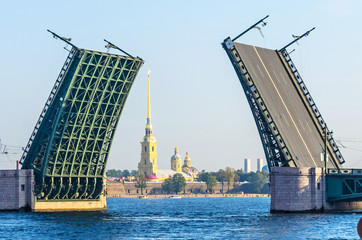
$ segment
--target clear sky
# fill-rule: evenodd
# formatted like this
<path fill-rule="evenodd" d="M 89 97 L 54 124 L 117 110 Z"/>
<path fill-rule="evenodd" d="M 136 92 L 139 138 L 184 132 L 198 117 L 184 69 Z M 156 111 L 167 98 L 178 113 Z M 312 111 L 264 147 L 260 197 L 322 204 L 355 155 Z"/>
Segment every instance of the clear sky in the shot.
<path fill-rule="evenodd" d="M 292 40 L 292 34 L 300 35 L 311 28 L 317 27 L 310 35 L 291 48 L 296 50 L 291 55 L 326 122 L 336 138 L 362 140 L 362 129 L 361 120 L 362 60 L 361 1 L 332 0 L 326 1 L 157 1 L 0 1 L 1 48 L 0 69 L 0 138 L 3 144 L 15 146 L 25 146 L 67 54 L 64 43 L 55 39 L 45 30 L 49 29 L 65 37 L 71 37 L 74 44 L 81 48 L 105 51 L 103 39 L 109 40 L 133 55 L 139 56 L 145 60 L 132 88 L 121 117 L 106 168 L 127 169 L 137 169 L 146 120 L 147 82 L 147 70 L 151 69 L 151 95 L 153 131 L 158 143 L 158 168 L 169 168 L 174 147 L 178 146 L 183 159 L 188 149 L 194 166 L 200 170 L 214 171 L 229 166 L 238 169 L 243 166 L 243 158 L 251 158 L 254 171 L 257 157 L 265 158 L 255 123 L 238 79 L 226 54 L 220 44 L 228 36 L 234 37 L 260 19 L 270 14 L 267 26 L 262 29 L 264 37 L 255 29 L 237 41 L 278 50 Z M 362 144 L 345 142 L 342 152 L 346 160 L 345 167 L 362 167 Z M 0 168 L 14 167 L 17 154 L 5 156 L 0 154 Z"/>

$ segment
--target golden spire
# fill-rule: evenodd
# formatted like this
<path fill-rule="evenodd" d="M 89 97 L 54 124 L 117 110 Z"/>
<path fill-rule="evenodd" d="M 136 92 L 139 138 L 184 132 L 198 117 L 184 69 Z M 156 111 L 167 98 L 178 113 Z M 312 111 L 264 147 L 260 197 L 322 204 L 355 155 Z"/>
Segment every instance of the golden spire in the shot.
<path fill-rule="evenodd" d="M 151 108 L 150 103 L 150 75 L 151 71 L 149 69 L 148 72 L 148 98 L 147 113 L 147 123 L 149 124 L 151 121 L 151 111 L 150 106 Z"/>
<path fill-rule="evenodd" d="M 151 113 L 150 96 L 150 72 L 152 71 L 148 70 L 148 92 L 147 109 L 147 117 L 146 132 L 146 136 L 152 136 L 152 130 L 151 117 Z"/>

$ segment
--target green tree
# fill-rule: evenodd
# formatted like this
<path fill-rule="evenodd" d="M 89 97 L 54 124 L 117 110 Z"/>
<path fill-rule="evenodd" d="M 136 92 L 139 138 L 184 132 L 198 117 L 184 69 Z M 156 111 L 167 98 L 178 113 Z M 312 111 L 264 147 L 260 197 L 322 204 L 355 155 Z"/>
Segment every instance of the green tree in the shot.
<path fill-rule="evenodd" d="M 186 181 L 184 177 L 179 173 L 176 173 L 172 178 L 172 187 L 173 191 L 177 194 L 186 186 Z"/>
<path fill-rule="evenodd" d="M 162 184 L 162 190 L 168 193 L 169 195 L 172 190 L 172 178 L 170 177 L 166 179 L 165 179 L 163 183 Z"/>
<path fill-rule="evenodd" d="M 206 181 L 207 189 L 209 193 L 213 193 L 213 189 L 215 185 L 216 186 L 218 182 L 217 181 L 216 177 L 211 175 L 209 175 Z"/>
<path fill-rule="evenodd" d="M 268 180 L 268 178 L 267 174 L 264 174 L 260 172 L 255 172 L 257 173 L 252 172 L 247 175 L 247 181 L 249 181 L 252 193 L 260 193 L 263 188 L 265 184 Z"/>
<path fill-rule="evenodd" d="M 229 192 L 231 186 L 234 184 L 235 174 L 235 169 L 228 167 L 226 167 L 225 170 L 226 174 L 226 178 L 228 189 Z"/>
<path fill-rule="evenodd" d="M 234 180 L 235 182 L 239 182 L 240 178 L 240 177 L 236 172 L 235 170 L 235 175 Z"/>
<path fill-rule="evenodd" d="M 122 172 L 122 176 L 126 178 L 129 176 L 130 176 L 130 174 L 129 170 L 123 170 Z"/>
<path fill-rule="evenodd" d="M 130 174 L 132 176 L 137 176 L 138 175 L 138 171 L 136 170 L 132 170 Z"/>
<path fill-rule="evenodd" d="M 120 170 L 110 169 L 106 171 L 106 176 L 118 178 L 122 175 L 122 171 Z"/>
<path fill-rule="evenodd" d="M 246 181 L 246 174 L 244 174 L 242 170 L 240 170 L 240 169 L 236 171 L 235 174 L 237 177 L 238 175 L 238 180 L 239 182 L 243 182 Z"/>
<path fill-rule="evenodd" d="M 141 195 L 143 195 L 143 189 L 147 188 L 147 180 L 144 174 L 140 174 L 142 175 L 138 175 L 136 184 L 135 185 L 136 188 L 140 188 L 141 190 Z"/>
<path fill-rule="evenodd" d="M 112 173 L 114 169 L 108 169 L 106 172 L 106 176 L 111 177 Z"/>
<path fill-rule="evenodd" d="M 199 173 L 197 178 L 199 182 L 206 182 L 207 179 L 211 174 L 207 172 L 204 170 L 203 170 L 200 172 Z"/>
<path fill-rule="evenodd" d="M 224 189 L 224 184 L 227 180 L 227 175 L 225 170 L 221 169 L 220 169 L 217 174 L 217 177 L 216 177 L 219 182 L 221 182 L 222 186 L 221 192 L 223 193 Z"/>

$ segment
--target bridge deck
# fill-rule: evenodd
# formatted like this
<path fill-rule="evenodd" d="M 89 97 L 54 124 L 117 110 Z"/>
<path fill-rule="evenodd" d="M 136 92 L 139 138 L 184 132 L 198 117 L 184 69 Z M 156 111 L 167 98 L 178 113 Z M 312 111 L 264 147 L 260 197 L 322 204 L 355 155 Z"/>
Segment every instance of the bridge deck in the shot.
<path fill-rule="evenodd" d="M 298 167 L 323 167 L 324 163 L 321 160 L 321 154 L 324 148 L 324 142 L 322 137 L 306 107 L 300 97 L 298 92 L 279 57 L 276 51 L 234 42 L 236 48 L 253 79 L 256 86 L 267 107 L 287 146 L 295 162 Z M 335 167 L 330 160 L 327 167 Z"/>

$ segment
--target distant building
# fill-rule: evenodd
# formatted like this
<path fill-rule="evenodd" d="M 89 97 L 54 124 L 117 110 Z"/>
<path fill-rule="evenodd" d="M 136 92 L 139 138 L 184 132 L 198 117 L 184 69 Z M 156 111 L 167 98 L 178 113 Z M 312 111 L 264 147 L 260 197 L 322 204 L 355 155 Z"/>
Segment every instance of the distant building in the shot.
<path fill-rule="evenodd" d="M 167 178 L 172 176 L 177 173 L 181 173 L 188 182 L 193 182 L 195 177 L 198 175 L 198 170 L 191 165 L 191 160 L 187 151 L 183 166 L 182 164 L 182 157 L 178 153 L 178 147 L 175 148 L 175 154 L 171 158 L 171 169 L 157 169 L 157 142 L 153 134 L 151 121 L 150 96 L 150 88 L 149 71 L 148 76 L 148 97 L 147 116 L 146 133 L 141 144 L 142 148 L 141 153 L 141 157 L 140 161 L 138 165 L 138 174 L 144 174 L 149 181 L 157 182 L 158 181 L 163 181 Z"/>
<path fill-rule="evenodd" d="M 262 158 L 258 158 L 257 161 L 257 172 L 261 172 L 264 165 L 264 160 Z"/>
<path fill-rule="evenodd" d="M 171 170 L 178 172 L 181 172 L 182 170 L 182 158 L 178 153 L 178 147 L 175 147 L 175 153 L 171 158 Z"/>
<path fill-rule="evenodd" d="M 198 176 L 199 172 L 196 168 L 192 167 L 191 160 L 191 158 L 189 156 L 189 152 L 186 152 L 186 156 L 184 160 L 184 164 L 182 168 L 182 170 L 183 172 L 189 174 L 187 175 L 191 175 L 194 179 L 195 178 Z"/>
<path fill-rule="evenodd" d="M 262 168 L 263 169 L 261 170 L 269 173 L 269 169 L 267 165 L 266 165 Z"/>
<path fill-rule="evenodd" d="M 244 173 L 249 173 L 251 170 L 251 160 L 247 158 L 245 159 L 244 160 Z"/>
<path fill-rule="evenodd" d="M 156 175 L 159 181 L 163 181 L 167 178 L 172 177 L 174 174 L 179 173 L 185 178 L 187 182 L 193 182 L 195 177 L 196 178 L 198 174 L 198 170 L 197 169 L 192 167 L 191 162 L 191 160 L 187 151 L 186 156 L 184 163 L 184 165 L 182 165 L 182 158 L 178 153 L 178 147 L 175 147 L 175 152 L 173 156 L 171 158 L 171 169 L 158 169 Z"/>

